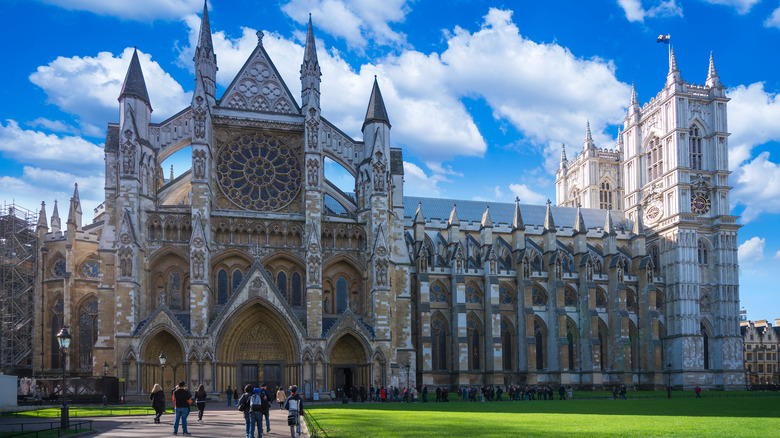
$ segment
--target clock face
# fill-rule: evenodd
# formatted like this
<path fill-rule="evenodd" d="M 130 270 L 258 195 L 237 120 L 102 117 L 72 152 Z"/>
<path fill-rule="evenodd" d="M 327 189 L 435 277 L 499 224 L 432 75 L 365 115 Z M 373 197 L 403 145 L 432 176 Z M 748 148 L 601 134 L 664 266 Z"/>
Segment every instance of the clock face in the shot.
<path fill-rule="evenodd" d="M 644 217 L 644 221 L 648 224 L 652 224 L 656 222 L 662 218 L 664 213 L 663 206 L 663 202 L 657 201 L 650 204 L 645 212 Z"/>
<path fill-rule="evenodd" d="M 691 211 L 696 214 L 700 215 L 705 214 L 710 211 L 711 204 L 709 194 L 705 192 L 697 192 L 693 194 L 691 200 Z"/>

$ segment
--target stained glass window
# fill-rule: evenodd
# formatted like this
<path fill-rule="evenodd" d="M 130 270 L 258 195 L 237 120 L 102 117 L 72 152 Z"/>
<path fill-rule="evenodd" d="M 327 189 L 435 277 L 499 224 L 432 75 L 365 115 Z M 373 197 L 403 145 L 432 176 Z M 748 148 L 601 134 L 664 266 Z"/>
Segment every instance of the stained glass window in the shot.
<path fill-rule="evenodd" d="M 302 306 L 302 291 L 301 278 L 300 274 L 296 272 L 292 277 L 292 282 L 291 286 L 292 290 L 292 306 Z"/>
<path fill-rule="evenodd" d="M 232 277 L 232 293 L 235 293 L 240 285 L 243 279 L 243 275 L 242 270 L 238 269 L 233 272 Z"/>
<path fill-rule="evenodd" d="M 429 295 L 429 302 L 447 302 L 447 297 L 446 290 L 440 283 L 436 282 L 437 283 L 432 284 L 430 288 Z"/>
<path fill-rule="evenodd" d="M 508 287 L 508 286 L 504 284 L 499 284 L 499 298 L 501 304 L 512 304 L 512 289 Z"/>
<path fill-rule="evenodd" d="M 176 271 L 172 271 L 169 277 L 169 284 L 168 291 L 169 307 L 173 310 L 181 310 L 182 306 L 182 293 L 181 295 L 182 288 L 181 275 Z"/>
<path fill-rule="evenodd" d="M 285 301 L 287 298 L 287 280 L 286 273 L 284 272 L 279 272 L 277 275 L 277 287 L 280 293 L 284 299 Z"/>
<path fill-rule="evenodd" d="M 513 353 L 512 346 L 512 335 L 510 327 L 508 323 L 504 319 L 501 322 L 502 354 L 503 366 L 504 370 L 512 370 L 512 357 Z"/>
<path fill-rule="evenodd" d="M 607 306 L 607 302 L 605 294 L 601 291 L 599 289 L 596 293 L 596 307 L 601 308 L 606 308 Z"/>
<path fill-rule="evenodd" d="M 567 288 L 565 294 L 565 301 L 564 305 L 566 306 L 573 307 L 577 305 L 577 296 L 576 292 L 571 289 Z"/>
<path fill-rule="evenodd" d="M 481 297 L 477 288 L 471 284 L 466 286 L 465 293 L 466 297 L 465 302 L 467 303 L 481 304 Z"/>
<path fill-rule="evenodd" d="M 98 277 L 98 261 L 91 260 L 86 262 L 83 266 L 82 271 L 83 275 L 88 278 L 93 278 L 93 279 Z"/>
<path fill-rule="evenodd" d="M 473 319 L 468 319 L 467 326 L 469 337 L 469 348 L 470 352 L 469 357 L 469 370 L 475 370 L 480 369 L 481 365 L 480 336 L 477 324 Z"/>
<path fill-rule="evenodd" d="M 636 299 L 635 295 L 631 292 L 627 290 L 626 297 L 626 306 L 628 311 L 631 312 L 636 312 L 637 310 L 637 306 Z"/>
<path fill-rule="evenodd" d="M 542 306 L 546 305 L 547 301 L 547 295 L 542 289 L 538 287 L 534 287 L 532 293 L 532 302 L 533 306 Z"/>
<path fill-rule="evenodd" d="M 57 335 L 61 329 L 60 324 L 60 318 L 58 314 L 54 314 L 52 317 L 51 322 L 51 368 L 55 369 L 60 367 L 60 353 L 58 340 Z"/>
<path fill-rule="evenodd" d="M 544 369 L 545 340 L 544 331 L 542 326 L 538 321 L 534 321 L 535 355 L 536 369 L 540 370 Z"/>
<path fill-rule="evenodd" d="M 447 369 L 446 352 L 446 344 L 447 346 L 446 338 L 445 323 L 443 319 L 439 314 L 432 319 L 432 356 L 433 361 L 432 366 L 434 370 L 442 370 Z"/>
<path fill-rule="evenodd" d="M 344 277 L 340 277 L 336 283 L 336 312 L 341 313 L 345 311 L 348 307 L 347 281 Z"/>
<path fill-rule="evenodd" d="M 66 270 L 66 263 L 64 259 L 60 259 L 55 262 L 55 263 L 53 267 L 53 272 L 56 277 L 64 277 Z"/>
<path fill-rule="evenodd" d="M 93 347 L 97 339 L 97 321 L 98 303 L 97 299 L 90 299 L 85 301 L 80 310 L 78 342 L 79 350 L 79 369 L 86 371 L 91 371 L 93 367 L 92 358 Z"/>
<path fill-rule="evenodd" d="M 217 279 L 217 304 L 226 304 L 228 297 L 228 276 L 226 271 L 223 269 L 218 272 Z"/>

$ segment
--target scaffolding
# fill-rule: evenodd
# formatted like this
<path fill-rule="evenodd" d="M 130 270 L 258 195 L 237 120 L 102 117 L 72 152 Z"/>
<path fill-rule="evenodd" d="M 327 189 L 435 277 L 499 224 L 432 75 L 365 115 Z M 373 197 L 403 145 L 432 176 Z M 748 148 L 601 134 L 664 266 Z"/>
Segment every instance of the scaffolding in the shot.
<path fill-rule="evenodd" d="M 16 205 L 4 203 L 0 211 L 0 287 L 2 308 L 0 310 L 1 323 L 0 332 L 0 369 L 8 374 L 27 374 L 32 371 L 33 361 L 33 349 L 34 299 L 37 259 L 37 238 L 35 232 L 37 221 L 37 214 Z"/>

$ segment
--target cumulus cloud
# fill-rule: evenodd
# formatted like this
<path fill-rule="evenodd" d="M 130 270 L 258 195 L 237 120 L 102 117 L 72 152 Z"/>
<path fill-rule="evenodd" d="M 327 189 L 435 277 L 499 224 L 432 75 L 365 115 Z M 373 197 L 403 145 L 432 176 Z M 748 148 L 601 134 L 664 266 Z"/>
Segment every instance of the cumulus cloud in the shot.
<path fill-rule="evenodd" d="M 101 52 L 93 57 L 59 57 L 45 66 L 39 66 L 36 71 L 30 75 L 30 80 L 47 94 L 48 102 L 57 106 L 62 110 L 77 117 L 82 124 L 104 126 L 107 121 L 117 120 L 119 111 L 117 101 L 133 52 L 133 48 L 128 47 L 118 57 L 109 52 Z M 152 117 L 154 121 L 160 121 L 176 113 L 190 104 L 191 96 L 185 93 L 181 85 L 175 80 L 155 61 L 151 61 L 151 55 L 138 51 L 139 59 L 153 110 Z"/>
<path fill-rule="evenodd" d="M 527 204 L 541 204 L 545 202 L 546 198 L 545 196 L 530 189 L 527 185 L 523 184 L 510 184 L 509 188 L 515 197 L 519 198 L 520 203 Z"/>
<path fill-rule="evenodd" d="M 748 240 L 738 246 L 738 254 L 740 265 L 750 265 L 758 262 L 762 260 L 764 256 L 764 249 L 766 241 L 765 238 L 754 237 Z"/>
<path fill-rule="evenodd" d="M 38 131 L 22 129 L 15 120 L 7 120 L 5 126 L 0 121 L 0 153 L 7 159 L 11 159 L 26 163 L 42 163 L 59 170 L 72 169 L 78 169 L 88 172 L 103 169 L 104 153 L 102 148 L 78 136 L 60 136 L 53 134 L 48 134 Z"/>
<path fill-rule="evenodd" d="M 403 165 L 404 169 L 404 194 L 412 196 L 441 197 L 441 191 L 438 185 L 440 179 L 435 175 L 429 176 L 418 166 L 412 163 L 404 161 Z"/>
<path fill-rule="evenodd" d="M 780 29 L 780 7 L 778 7 L 778 8 L 774 10 L 772 14 L 767 19 L 763 24 L 767 27 L 774 27 Z"/>
<path fill-rule="evenodd" d="M 26 124 L 35 128 L 42 128 L 53 132 L 73 134 L 79 134 L 80 130 L 62 121 L 56 120 L 52 120 L 40 117 Z"/>
<path fill-rule="evenodd" d="M 85 0 L 38 0 L 42 2 L 71 10 L 89 11 L 101 15 L 113 16 L 122 19 L 145 21 L 153 21 L 158 19 L 169 20 L 177 20 L 189 13 L 202 10 L 204 1 L 198 0 L 135 0 L 131 2 L 127 1 Z"/>
<path fill-rule="evenodd" d="M 774 259 L 780 259 L 780 251 L 777 251 L 773 258 Z"/>
<path fill-rule="evenodd" d="M 646 17 L 651 17 L 682 16 L 683 12 L 681 7 L 677 5 L 675 0 L 670 0 L 654 1 L 652 6 L 648 8 L 644 6 L 642 0 L 618 0 L 618 4 L 624 11 L 628 20 L 632 22 L 643 22 Z"/>
<path fill-rule="evenodd" d="M 372 44 L 389 44 L 398 45 L 405 42 L 405 35 L 390 29 L 390 23 L 399 23 L 404 21 L 406 15 L 410 10 L 407 0 L 364 1 L 360 0 L 291 0 L 281 8 L 287 15 L 300 24 L 307 23 L 310 12 L 316 26 L 334 37 L 344 39 L 350 47 L 359 48 L 365 48 L 370 40 Z"/>
<path fill-rule="evenodd" d="M 742 166 L 734 173 L 736 177 L 736 183 L 733 193 L 733 199 L 739 199 L 738 203 L 747 206 L 741 216 L 743 223 L 748 223 L 763 213 L 780 213 L 780 164 L 770 161 L 770 152 L 763 152 L 754 159 Z"/>
<path fill-rule="evenodd" d="M 751 150 L 756 146 L 773 140 L 780 141 L 780 116 L 780 94 L 764 91 L 764 82 L 757 82 L 746 86 L 742 85 L 729 89 L 727 94 L 731 101 L 729 105 L 729 128 L 733 134 L 729 140 L 729 166 L 733 171 L 739 165 L 751 157 Z"/>
<path fill-rule="evenodd" d="M 703 0 L 708 3 L 727 6 L 732 7 L 740 14 L 744 14 L 748 13 L 753 6 L 762 0 Z"/>

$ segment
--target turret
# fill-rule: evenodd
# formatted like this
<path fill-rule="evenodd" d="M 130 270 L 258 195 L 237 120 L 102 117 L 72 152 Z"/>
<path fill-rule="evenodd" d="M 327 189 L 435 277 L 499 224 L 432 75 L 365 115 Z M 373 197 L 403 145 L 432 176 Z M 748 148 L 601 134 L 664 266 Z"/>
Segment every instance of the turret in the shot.
<path fill-rule="evenodd" d="M 592 137 L 589 122 L 590 121 L 586 122 L 586 136 L 585 140 L 583 144 L 583 151 L 587 151 L 590 149 L 595 149 L 595 144 Z"/>
<path fill-rule="evenodd" d="M 670 47 L 669 56 L 669 71 L 667 77 L 666 85 L 679 84 L 683 84 L 684 82 L 678 67 L 675 55 L 674 49 Z"/>
<path fill-rule="evenodd" d="M 137 51 L 135 48 L 130 63 L 118 100 L 120 104 L 120 121 L 124 122 L 129 119 L 130 115 L 126 112 L 130 110 L 134 119 L 135 128 L 138 130 L 137 135 L 144 139 L 148 139 L 148 126 L 152 109 L 149 98 Z M 119 132 L 123 132 L 128 128 L 126 127 Z"/>
<path fill-rule="evenodd" d="M 388 144 L 383 145 L 389 152 L 389 131 L 391 127 L 384 102 L 378 84 L 376 76 L 375 76 L 366 114 L 362 128 L 364 141 L 365 145 L 375 145 L 380 138 Z M 375 147 L 371 154 L 375 154 Z"/>
<path fill-rule="evenodd" d="M 623 148 L 624 144 L 623 141 L 622 130 L 620 126 L 618 128 L 618 132 L 615 149 L 616 152 L 621 153 L 623 152 Z"/>
<path fill-rule="evenodd" d="M 560 161 L 559 170 L 563 171 L 567 168 L 568 162 L 565 150 L 565 144 L 561 143 L 561 154 Z"/>
<path fill-rule="evenodd" d="M 705 83 L 706 86 L 712 88 L 723 88 L 716 70 L 714 63 L 714 59 L 712 53 L 710 54 L 709 63 L 708 74 L 707 79 Z"/>
<path fill-rule="evenodd" d="M 414 237 L 415 241 L 420 242 L 424 240 L 425 219 L 421 210 L 421 202 L 418 202 L 418 206 L 413 220 L 414 228 Z"/>
<path fill-rule="evenodd" d="M 54 206 L 52 215 L 51 220 L 51 228 L 53 233 L 56 233 L 61 231 L 61 221 L 58 210 L 57 200 L 54 201 Z"/>
<path fill-rule="evenodd" d="M 628 113 L 627 118 L 629 124 L 639 122 L 640 118 L 640 106 L 638 100 L 636 89 L 634 84 L 632 83 L 631 97 L 628 109 Z"/>
<path fill-rule="evenodd" d="M 456 208 L 456 204 L 454 204 L 450 214 L 448 221 L 448 228 L 447 226 L 448 234 L 448 243 L 457 243 L 460 239 L 460 230 L 459 228 L 460 224 Z"/>

